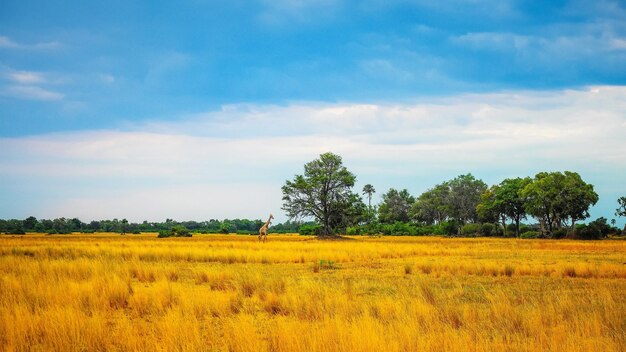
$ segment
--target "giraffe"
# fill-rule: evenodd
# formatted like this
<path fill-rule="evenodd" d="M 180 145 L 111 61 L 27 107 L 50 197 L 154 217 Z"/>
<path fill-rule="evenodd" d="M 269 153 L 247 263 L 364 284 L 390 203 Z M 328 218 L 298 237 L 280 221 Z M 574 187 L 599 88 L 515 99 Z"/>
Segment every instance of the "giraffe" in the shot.
<path fill-rule="evenodd" d="M 265 242 L 267 238 L 267 234 L 268 228 L 272 219 L 273 219 L 273 216 L 270 212 L 270 215 L 268 219 L 265 223 L 259 230 L 259 234 L 258 238 L 260 242 L 261 241 Z"/>

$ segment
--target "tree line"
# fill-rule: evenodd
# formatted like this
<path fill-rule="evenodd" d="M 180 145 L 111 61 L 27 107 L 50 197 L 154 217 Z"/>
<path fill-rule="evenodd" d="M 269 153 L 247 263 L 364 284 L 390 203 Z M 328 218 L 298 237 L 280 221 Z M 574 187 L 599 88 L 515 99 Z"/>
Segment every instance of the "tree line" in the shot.
<path fill-rule="evenodd" d="M 55 234 L 65 234 L 75 232 L 87 233 L 102 232 L 111 232 L 125 234 L 129 233 L 136 234 L 143 232 L 158 232 L 163 234 L 180 231 L 182 229 L 197 233 L 220 233 L 257 234 L 260 227 L 265 223 L 261 220 L 237 219 L 229 219 L 219 220 L 213 219 L 206 221 L 176 221 L 172 219 L 167 219 L 163 222 L 152 222 L 144 221 L 140 223 L 133 223 L 125 219 L 101 220 L 86 223 L 77 218 L 39 219 L 31 216 L 23 220 L 15 219 L 4 220 L 0 219 L 0 233 L 13 234 L 22 234 L 29 232 Z M 287 221 L 270 227 L 270 233 L 296 233 L 304 223 Z"/>
<path fill-rule="evenodd" d="M 577 223 L 590 217 L 589 208 L 596 204 L 599 198 L 592 185 L 587 183 L 575 172 L 540 172 L 533 177 L 511 178 L 491 186 L 470 174 L 462 175 L 434 186 L 415 198 L 407 189 L 400 190 L 392 188 L 382 195 L 382 202 L 372 207 L 371 198 L 376 191 L 372 184 L 364 185 L 361 195 L 353 191 L 357 177 L 343 166 L 341 157 L 332 153 L 324 153 L 317 159 L 305 164 L 303 174 L 285 182 L 283 188 L 283 208 L 292 219 L 313 218 L 317 224 L 306 226 L 305 232 L 325 236 L 341 233 L 353 234 L 416 235 L 497 236 L 534 238 L 538 237 L 551 238 L 602 238 L 611 233 L 620 233 L 612 219 L 610 226 L 606 218 L 599 218 L 587 224 Z M 620 197 L 615 216 L 625 216 L 626 197 Z M 367 196 L 367 206 L 361 196 Z M 531 224 L 522 223 L 526 220 L 532 220 Z"/>

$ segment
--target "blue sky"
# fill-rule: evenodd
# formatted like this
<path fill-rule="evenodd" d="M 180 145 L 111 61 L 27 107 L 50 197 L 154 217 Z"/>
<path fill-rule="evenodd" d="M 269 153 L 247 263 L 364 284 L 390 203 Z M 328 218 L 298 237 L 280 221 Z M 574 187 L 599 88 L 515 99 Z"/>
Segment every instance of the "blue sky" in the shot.
<path fill-rule="evenodd" d="M 390 187 L 406 188 L 417 194 L 442 181 L 468 171 L 492 184 L 505 177 L 526 176 L 545 170 L 575 170 L 595 186 L 602 199 L 591 215 L 612 217 L 618 196 L 626 194 L 626 150 L 622 144 L 626 131 L 626 6 L 620 1 L 395 1 L 285 0 L 281 1 L 195 1 L 177 2 L 3 1 L 0 5 L 0 147 L 0 217 L 80 217 L 85 220 L 124 216 L 133 220 L 202 219 L 217 217 L 263 218 L 269 210 L 280 215 L 280 185 L 320 153 L 329 150 L 340 153 L 359 178 L 359 185 L 372 182 L 381 193 Z"/>

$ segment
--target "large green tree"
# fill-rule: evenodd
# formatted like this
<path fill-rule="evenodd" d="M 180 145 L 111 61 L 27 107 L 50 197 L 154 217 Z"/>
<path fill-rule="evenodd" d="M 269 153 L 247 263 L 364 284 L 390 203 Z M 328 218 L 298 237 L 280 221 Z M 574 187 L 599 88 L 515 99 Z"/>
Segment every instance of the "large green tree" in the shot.
<path fill-rule="evenodd" d="M 481 194 L 479 203 L 476 209 L 480 221 L 485 222 L 493 222 L 496 226 L 501 221 L 504 236 L 506 236 L 506 217 L 504 204 L 499 200 L 497 196 L 500 191 L 500 185 L 494 185 Z"/>
<path fill-rule="evenodd" d="M 427 224 L 440 223 L 446 220 L 449 216 L 449 206 L 448 202 L 449 192 L 449 187 L 447 183 L 442 183 L 426 191 L 419 196 L 412 207 L 411 213 L 413 219 Z"/>
<path fill-rule="evenodd" d="M 570 236 L 574 237 L 575 228 L 575 224 L 577 221 L 586 219 L 590 216 L 589 212 L 589 208 L 597 203 L 599 196 L 594 190 L 593 185 L 585 183 L 579 174 L 575 172 L 565 171 L 564 174 L 565 175 L 562 195 L 564 206 L 564 212 L 563 214 L 565 219 L 569 218 L 571 222 L 570 232 Z"/>
<path fill-rule="evenodd" d="M 531 183 L 531 179 L 527 177 L 525 178 L 504 179 L 499 185 L 495 194 L 496 201 L 500 206 L 505 216 L 512 220 L 515 224 L 515 231 L 516 237 L 520 237 L 520 221 L 526 218 L 526 211 L 524 207 L 524 199 L 521 195 L 521 191 L 529 184 Z"/>
<path fill-rule="evenodd" d="M 566 171 L 564 173 L 558 172 L 539 172 L 532 181 L 524 187 L 520 194 L 524 199 L 524 207 L 527 213 L 538 219 L 543 233 L 551 236 L 555 230 L 562 228 L 570 222 L 572 232 L 577 221 L 585 219 L 589 216 L 588 209 L 598 201 L 598 196 L 594 191 L 593 186 L 584 182 L 578 173 Z"/>
<path fill-rule="evenodd" d="M 304 175 L 296 175 L 293 180 L 287 180 L 282 188 L 283 196 L 283 208 L 289 217 L 293 218 L 312 217 L 321 225 L 321 235 L 332 235 L 345 224 L 350 222 L 348 218 L 352 215 L 353 202 L 360 197 L 351 192 L 356 180 L 356 176 L 350 172 L 343 166 L 341 157 L 329 152 L 323 154 L 317 159 L 304 165 Z"/>
<path fill-rule="evenodd" d="M 415 198 L 409 194 L 407 188 L 400 191 L 392 188 L 382 196 L 382 201 L 378 208 L 379 221 L 382 223 L 409 222 L 410 218 L 410 210 L 415 202 Z"/>
<path fill-rule="evenodd" d="M 466 175 L 461 175 L 447 182 L 449 189 L 449 195 L 447 198 L 450 216 L 458 221 L 462 225 L 471 222 L 478 222 L 478 215 L 476 209 L 480 201 L 480 196 L 487 190 L 487 185 L 481 180 L 475 178 L 471 173 Z"/>

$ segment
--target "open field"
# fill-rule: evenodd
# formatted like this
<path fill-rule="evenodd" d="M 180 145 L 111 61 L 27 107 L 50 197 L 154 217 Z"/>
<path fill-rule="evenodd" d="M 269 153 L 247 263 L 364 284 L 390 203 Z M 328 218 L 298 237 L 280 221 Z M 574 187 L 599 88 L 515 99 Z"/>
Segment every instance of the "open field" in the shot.
<path fill-rule="evenodd" d="M 498 239 L 456 239 L 429 237 L 352 238 L 339 241 L 324 241 L 298 236 L 270 236 L 266 244 L 259 244 L 253 236 L 217 235 L 196 235 L 191 238 L 156 239 L 154 235 L 52 235 L 0 236 L 0 349 L 7 351 L 37 350 L 46 351 L 163 350 L 174 351 L 470 351 L 516 350 L 523 351 L 626 351 L 626 241 L 602 241 L 598 242 Z"/>

